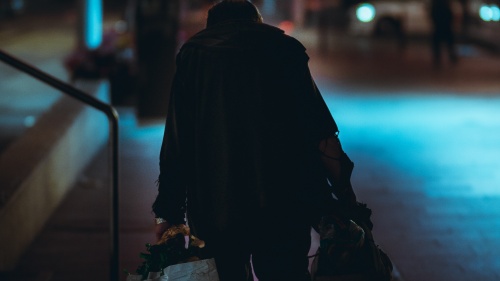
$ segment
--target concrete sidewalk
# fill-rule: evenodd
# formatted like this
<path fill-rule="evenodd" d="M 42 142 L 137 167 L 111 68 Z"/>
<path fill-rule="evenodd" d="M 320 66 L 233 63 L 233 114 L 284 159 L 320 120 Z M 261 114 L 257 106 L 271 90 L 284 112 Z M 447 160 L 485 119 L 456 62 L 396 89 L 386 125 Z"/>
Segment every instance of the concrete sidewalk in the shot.
<path fill-rule="evenodd" d="M 45 280 L 49 281 L 108 280 L 108 260 L 109 234 L 108 230 L 109 220 L 108 164 L 108 151 L 104 149 L 89 167 L 47 224 L 30 249 L 24 256 L 15 272 L 0 275 L 2 281 L 22 281 Z M 139 253 L 145 251 L 145 243 L 154 242 L 152 223 L 153 216 L 150 211 L 150 206 L 156 195 L 157 160 L 163 134 L 163 120 L 150 120 L 141 124 L 137 123 L 134 111 L 129 108 L 120 108 L 120 218 L 120 268 L 133 272 L 140 263 Z M 318 247 L 317 236 L 313 236 L 312 255 Z"/>

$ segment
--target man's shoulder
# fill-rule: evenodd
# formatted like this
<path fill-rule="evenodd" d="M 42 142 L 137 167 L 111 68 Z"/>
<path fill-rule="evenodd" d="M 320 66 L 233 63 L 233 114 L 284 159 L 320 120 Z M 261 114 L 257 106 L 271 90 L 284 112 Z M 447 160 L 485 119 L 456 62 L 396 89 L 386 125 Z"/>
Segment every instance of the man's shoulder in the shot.
<path fill-rule="evenodd" d="M 263 24 L 239 22 L 228 22 L 204 29 L 193 36 L 184 44 L 181 50 L 191 48 L 208 48 L 214 50 L 228 51 L 231 50 L 251 50 L 269 52 L 273 53 L 277 52 L 281 53 L 300 52 L 304 53 L 306 49 L 298 40 L 291 36 L 285 34 L 281 29 L 267 24 Z"/>
<path fill-rule="evenodd" d="M 293 37 L 285 34 L 283 34 L 284 39 L 284 44 L 295 48 L 296 50 L 304 52 L 306 51 L 306 49 L 305 47 L 300 41 Z"/>

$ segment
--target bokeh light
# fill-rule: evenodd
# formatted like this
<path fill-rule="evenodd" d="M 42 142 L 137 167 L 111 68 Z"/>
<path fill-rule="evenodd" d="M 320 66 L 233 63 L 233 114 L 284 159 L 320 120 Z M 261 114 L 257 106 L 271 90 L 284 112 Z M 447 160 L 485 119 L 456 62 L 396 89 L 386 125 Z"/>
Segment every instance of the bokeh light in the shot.
<path fill-rule="evenodd" d="M 103 24 L 102 26 L 103 17 L 102 4 L 100 0 L 87 0 L 86 3 L 87 15 L 87 19 L 85 29 L 85 42 L 86 46 L 90 49 L 95 49 L 101 45 L 102 41 L 102 34 Z"/>
<path fill-rule="evenodd" d="M 356 15 L 359 21 L 364 22 L 369 22 L 373 20 L 375 16 L 376 11 L 373 5 L 372 5 L 368 3 L 364 3 L 359 5 L 356 11 Z"/>

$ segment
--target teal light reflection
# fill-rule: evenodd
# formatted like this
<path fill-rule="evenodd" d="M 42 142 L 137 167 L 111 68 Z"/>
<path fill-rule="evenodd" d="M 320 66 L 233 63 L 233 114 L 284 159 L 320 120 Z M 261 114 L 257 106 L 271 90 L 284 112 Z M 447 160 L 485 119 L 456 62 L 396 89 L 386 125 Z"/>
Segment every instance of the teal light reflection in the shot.
<path fill-rule="evenodd" d="M 369 22 L 373 20 L 375 16 L 376 11 L 373 5 L 372 5 L 368 3 L 364 3 L 359 5 L 356 11 L 356 15 L 359 21 L 364 22 Z"/>
<path fill-rule="evenodd" d="M 86 47 L 90 49 L 95 49 L 99 47 L 102 42 L 102 34 L 103 24 L 102 26 L 103 16 L 102 5 L 101 0 L 86 0 L 85 9 L 85 15 L 86 17 L 84 31 L 84 35 Z"/>
<path fill-rule="evenodd" d="M 496 5 L 491 5 L 490 9 L 491 9 L 492 16 L 492 20 L 498 22 L 500 19 L 500 8 Z"/>
<path fill-rule="evenodd" d="M 487 97 L 479 95 L 459 96 L 451 94 L 437 93 L 426 94 L 403 92 L 385 93 L 365 95 L 351 92 L 344 95 L 323 90 L 322 93 L 339 127 L 342 145 L 354 162 L 362 155 L 361 159 L 371 159 L 378 165 L 388 165 L 400 179 L 411 179 L 410 182 L 420 182 L 419 190 L 429 197 L 446 196 L 500 196 L 500 190 L 500 126 L 500 98 L 493 96 Z M 328 88 L 319 84 L 320 89 Z"/>
<path fill-rule="evenodd" d="M 492 9 L 488 6 L 487 5 L 482 5 L 479 11 L 479 14 L 480 18 L 484 21 L 491 21 L 493 17 L 493 13 Z"/>

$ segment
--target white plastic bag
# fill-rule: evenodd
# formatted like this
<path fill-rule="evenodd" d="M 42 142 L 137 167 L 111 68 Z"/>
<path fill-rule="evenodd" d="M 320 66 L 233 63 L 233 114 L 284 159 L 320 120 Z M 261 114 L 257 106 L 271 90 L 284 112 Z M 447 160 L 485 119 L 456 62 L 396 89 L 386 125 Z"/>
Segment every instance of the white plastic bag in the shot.
<path fill-rule="evenodd" d="M 174 265 L 172 265 L 164 269 L 164 274 L 161 280 L 164 281 L 219 281 L 218 275 L 214 259 L 206 259 L 202 260 Z"/>
<path fill-rule="evenodd" d="M 150 273 L 146 281 L 219 281 L 218 275 L 214 259 L 205 259 L 202 260 L 178 264 L 173 265 L 169 266 L 163 270 L 164 274 L 160 278 L 159 273 Z M 134 275 L 130 274 L 132 275 L 128 275 L 126 281 L 141 281 L 141 275 Z"/>

